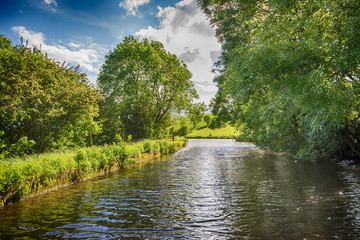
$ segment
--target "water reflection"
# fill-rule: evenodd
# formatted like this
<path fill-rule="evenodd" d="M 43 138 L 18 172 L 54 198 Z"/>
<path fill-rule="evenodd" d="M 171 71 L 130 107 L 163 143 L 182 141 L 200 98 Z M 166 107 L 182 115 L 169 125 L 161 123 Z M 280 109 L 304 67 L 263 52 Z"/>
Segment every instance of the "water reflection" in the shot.
<path fill-rule="evenodd" d="M 161 238 L 216 239 L 352 239 L 360 238 L 360 215 L 358 207 L 360 202 L 360 181 L 355 163 L 348 161 L 338 163 L 331 161 L 292 161 L 286 158 L 262 153 L 251 145 L 238 143 L 231 140 L 190 140 L 188 147 L 169 158 L 158 159 L 151 162 L 76 184 L 26 200 L 0 210 L 0 232 L 2 238 L 35 239 L 73 238 L 84 239 L 99 239 L 142 238 L 157 239 Z"/>

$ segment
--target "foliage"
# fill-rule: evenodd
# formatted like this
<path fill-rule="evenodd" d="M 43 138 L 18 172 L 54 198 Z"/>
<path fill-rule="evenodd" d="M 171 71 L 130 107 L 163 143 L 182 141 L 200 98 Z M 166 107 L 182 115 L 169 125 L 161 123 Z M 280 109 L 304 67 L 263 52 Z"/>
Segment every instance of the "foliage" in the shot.
<path fill-rule="evenodd" d="M 204 115 L 204 113 L 207 109 L 205 104 L 203 103 L 197 103 L 195 104 L 189 108 L 188 114 L 188 118 L 189 118 L 193 125 L 193 129 L 197 127 L 195 126 L 203 119 Z"/>
<path fill-rule="evenodd" d="M 189 127 L 187 125 L 183 124 L 184 125 L 181 125 L 179 129 L 175 132 L 175 135 L 180 136 L 186 136 L 190 131 Z"/>
<path fill-rule="evenodd" d="M 23 156 L 31 150 L 35 144 L 35 141 L 31 140 L 27 140 L 29 139 L 26 137 L 22 137 L 15 143 L 10 145 L 7 152 L 5 152 L 5 155 L 10 156 Z"/>
<path fill-rule="evenodd" d="M 216 83 L 219 88 L 214 99 L 212 99 L 210 106 L 211 107 L 211 111 L 214 116 L 211 120 L 209 127 L 212 129 L 221 128 L 219 127 L 224 127 L 226 123 L 231 122 L 232 118 L 231 113 L 232 108 L 231 103 L 231 99 L 229 95 L 224 87 L 226 78 L 225 79 L 225 74 L 224 74 L 216 76 L 213 81 Z M 216 63 L 220 65 L 220 62 Z"/>
<path fill-rule="evenodd" d="M 212 118 L 208 115 L 206 115 L 204 116 L 204 120 L 206 123 L 207 128 L 208 127 L 210 123 L 211 119 Z"/>
<path fill-rule="evenodd" d="M 62 66 L 49 59 L 39 50 L 35 48 L 31 49 L 25 46 L 12 46 L 10 40 L 0 35 L 0 125 L 1 139 L 0 154 L 5 155 L 21 154 L 32 151 L 41 152 L 53 148 L 60 148 L 64 146 L 84 146 L 89 135 L 98 132 L 99 126 L 92 120 L 98 111 L 97 102 L 100 98 L 100 94 L 92 87 L 86 83 L 85 74 L 80 73 L 78 68 Z"/>
<path fill-rule="evenodd" d="M 360 157 L 359 93 L 360 61 L 360 2 L 356 0 L 343 1 L 333 0 L 326 1 L 248 0 L 198 0 L 199 4 L 215 26 L 218 38 L 223 44 L 222 56 L 218 65 L 219 77 L 215 80 L 219 88 L 214 104 L 213 113 L 223 112 L 222 116 L 230 116 L 234 123 L 243 123 L 245 128 L 243 134 L 252 139 L 259 145 L 278 151 L 290 152 L 294 157 L 315 158 L 338 154 Z"/>
<path fill-rule="evenodd" d="M 86 147 L 71 151 L 46 153 L 28 156 L 24 158 L 11 158 L 0 161 L 0 205 L 4 205 L 10 202 L 18 200 L 25 195 L 35 193 L 51 187 L 70 182 L 75 182 L 92 175 L 103 171 L 107 172 L 113 167 L 123 167 L 127 165 L 135 163 L 134 159 L 141 158 L 141 154 L 146 153 L 152 155 L 172 153 L 177 149 L 185 146 L 187 142 L 186 138 L 175 141 L 165 140 L 149 140 L 125 145 L 122 141 L 116 144 L 111 145 Z"/>
<path fill-rule="evenodd" d="M 169 129 L 169 135 L 170 137 L 174 136 L 178 136 L 183 137 L 187 135 L 191 130 L 191 122 L 189 118 L 187 117 L 182 116 L 182 117 L 173 118 L 171 122 L 171 125 Z"/>
<path fill-rule="evenodd" d="M 168 123 L 171 118 L 171 112 L 180 112 L 191 106 L 193 99 L 198 97 L 192 82 L 190 81 L 191 75 L 184 62 L 178 60 L 176 55 L 168 53 L 160 42 L 153 41 L 149 42 L 146 38 L 142 42 L 129 35 L 112 51 L 106 56 L 106 60 L 101 70 L 98 80 L 98 84 L 105 99 L 100 108 L 102 121 L 105 131 L 111 132 L 104 141 L 109 142 L 113 141 L 114 134 L 120 133 L 125 139 L 130 133 L 135 140 L 147 137 L 161 137 L 167 133 L 161 131 L 166 129 Z"/>

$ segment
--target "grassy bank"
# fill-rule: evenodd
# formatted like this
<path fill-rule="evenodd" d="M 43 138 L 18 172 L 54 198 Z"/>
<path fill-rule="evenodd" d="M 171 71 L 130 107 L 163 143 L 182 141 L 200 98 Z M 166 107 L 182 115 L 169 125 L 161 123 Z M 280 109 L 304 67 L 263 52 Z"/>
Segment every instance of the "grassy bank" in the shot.
<path fill-rule="evenodd" d="M 174 120 L 175 129 L 185 128 L 185 138 L 204 138 L 227 139 L 235 139 L 239 136 L 241 131 L 239 131 L 234 127 L 227 123 L 223 127 L 217 128 L 209 128 L 213 124 L 209 123 L 215 118 L 212 114 L 205 114 L 209 121 L 207 123 L 203 117 L 197 123 L 195 126 L 188 117 L 179 118 Z"/>
<path fill-rule="evenodd" d="M 189 138 L 208 138 L 227 139 L 232 139 L 236 138 L 238 134 L 237 133 L 235 128 L 229 125 L 227 125 L 224 127 L 215 129 L 211 129 L 205 126 L 206 127 L 201 127 L 197 129 L 190 132 L 186 137 Z"/>
<path fill-rule="evenodd" d="M 166 154 L 175 152 L 176 150 L 185 146 L 187 142 L 185 138 L 177 141 L 165 140 L 149 140 L 128 144 L 118 144 L 102 146 L 94 146 L 71 151 L 46 153 L 37 155 L 32 155 L 21 158 L 13 158 L 0 161 L 0 205 L 4 206 L 9 203 L 17 201 L 24 197 L 61 185 L 79 181 L 90 176 L 109 171 L 114 168 L 120 168 L 132 164 L 146 156 L 146 158 L 153 157 L 160 154 Z"/>

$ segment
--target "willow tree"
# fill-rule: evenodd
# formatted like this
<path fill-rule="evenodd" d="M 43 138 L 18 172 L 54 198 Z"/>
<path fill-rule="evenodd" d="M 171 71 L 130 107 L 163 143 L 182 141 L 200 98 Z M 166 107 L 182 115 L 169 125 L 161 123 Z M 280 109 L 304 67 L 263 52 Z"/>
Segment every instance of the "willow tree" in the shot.
<path fill-rule="evenodd" d="M 356 0 L 343 1 L 333 0 L 322 1 L 278 0 L 199 0 L 198 3 L 216 27 L 217 36 L 223 44 L 223 50 L 219 66 L 221 77 L 216 79 L 219 89 L 215 103 L 215 112 L 224 111 L 230 113 L 234 122 L 243 124 L 245 128 L 244 135 L 259 144 L 273 150 L 291 152 L 293 156 L 313 158 L 338 154 L 360 157 L 360 126 L 359 117 L 360 97 L 359 93 L 360 59 L 360 2 Z"/>
<path fill-rule="evenodd" d="M 180 61 L 175 55 L 166 51 L 161 43 L 156 41 L 149 41 L 145 38 L 142 42 L 130 35 L 112 51 L 106 56 L 106 60 L 99 75 L 98 84 L 105 99 L 101 108 L 101 115 L 103 115 L 104 130 L 111 129 L 111 132 L 105 133 L 108 139 L 104 141 L 113 141 L 115 133 L 121 134 L 124 138 L 131 134 L 134 139 L 138 139 L 148 137 L 160 137 L 163 133 L 168 122 L 173 112 L 180 112 L 189 108 L 192 103 L 193 99 L 198 97 L 194 85 L 191 81 L 191 74 L 184 62 Z"/>

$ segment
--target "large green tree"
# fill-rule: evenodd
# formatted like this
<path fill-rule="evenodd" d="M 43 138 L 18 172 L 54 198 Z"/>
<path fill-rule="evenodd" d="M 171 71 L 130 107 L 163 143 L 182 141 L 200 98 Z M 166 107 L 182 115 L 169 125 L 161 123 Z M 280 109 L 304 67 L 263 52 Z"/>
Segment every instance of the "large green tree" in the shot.
<path fill-rule="evenodd" d="M 93 121 L 93 117 L 97 115 L 98 109 L 97 102 L 102 97 L 95 89 L 87 84 L 85 74 L 79 72 L 77 68 L 62 66 L 49 59 L 36 48 L 29 48 L 23 45 L 17 46 L 12 46 L 10 40 L 3 36 L 0 37 L 0 137 L 3 144 L 2 152 L 11 150 L 11 146 L 17 146 L 27 138 L 28 141 L 35 141 L 34 151 L 40 152 L 52 148 L 67 146 L 85 145 L 88 141 L 88 136 L 98 131 L 98 125 Z"/>
<path fill-rule="evenodd" d="M 260 145 L 279 151 L 289 152 L 295 156 L 313 158 L 337 154 L 360 157 L 359 92 L 360 62 L 360 2 L 356 0 L 328 0 L 324 1 L 276 0 L 198 0 L 199 4 L 215 26 L 218 38 L 223 44 L 223 50 L 220 62 L 218 64 L 221 77 L 217 78 L 219 89 L 215 103 L 215 112 L 228 112 L 235 122 L 243 124 L 245 128 L 244 134 Z"/>
<path fill-rule="evenodd" d="M 130 35 L 112 51 L 107 56 L 98 78 L 98 84 L 105 99 L 101 106 L 101 116 L 104 116 L 103 121 L 104 129 L 112 129 L 110 134 L 104 135 L 104 141 L 113 141 L 114 134 L 120 134 L 126 138 L 129 134 L 135 139 L 139 139 L 147 137 L 160 137 L 165 129 L 173 112 L 180 112 L 189 108 L 193 99 L 198 97 L 193 84 L 190 80 L 191 74 L 184 62 L 180 61 L 175 55 L 166 51 L 161 43 L 156 41 L 149 41 L 145 38 L 142 42 Z"/>

